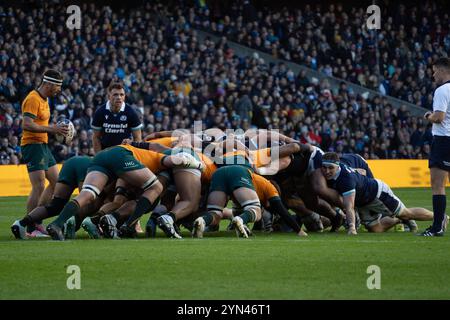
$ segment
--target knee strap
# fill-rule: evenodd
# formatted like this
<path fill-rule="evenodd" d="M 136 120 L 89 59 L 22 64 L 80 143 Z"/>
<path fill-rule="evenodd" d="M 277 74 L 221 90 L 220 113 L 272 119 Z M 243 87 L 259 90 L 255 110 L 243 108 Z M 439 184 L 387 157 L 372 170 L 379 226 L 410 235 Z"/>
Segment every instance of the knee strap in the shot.
<path fill-rule="evenodd" d="M 157 182 L 158 184 L 158 178 L 155 176 L 151 178 L 141 186 L 141 190 L 142 189 L 145 191 L 149 189 L 155 185 Z"/>
<path fill-rule="evenodd" d="M 126 188 L 121 186 L 117 186 L 115 190 L 114 196 L 115 195 L 121 195 L 127 198 L 129 198 L 129 194 Z"/>
<path fill-rule="evenodd" d="M 220 217 L 221 219 L 223 216 L 223 207 L 215 205 L 207 205 L 208 214 L 209 213 L 214 214 Z"/>
<path fill-rule="evenodd" d="M 259 200 L 250 200 L 242 203 L 243 211 L 246 211 L 252 214 L 253 218 L 252 220 L 255 220 L 257 215 L 257 212 L 260 211 L 261 207 Z"/>
<path fill-rule="evenodd" d="M 100 190 L 96 187 L 92 185 L 83 185 L 82 190 L 82 191 L 86 191 L 90 193 L 94 196 L 94 199 L 96 199 L 100 194 L 101 193 Z"/>

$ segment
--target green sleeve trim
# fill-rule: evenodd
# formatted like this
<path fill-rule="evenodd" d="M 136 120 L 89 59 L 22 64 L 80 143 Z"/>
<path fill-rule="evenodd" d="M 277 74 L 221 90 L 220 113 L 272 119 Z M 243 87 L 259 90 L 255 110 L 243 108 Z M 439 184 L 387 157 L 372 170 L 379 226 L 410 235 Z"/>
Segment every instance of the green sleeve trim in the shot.
<path fill-rule="evenodd" d="M 22 115 L 24 116 L 31 117 L 29 118 L 35 119 L 38 117 L 34 114 L 27 112 L 26 112 Z"/>

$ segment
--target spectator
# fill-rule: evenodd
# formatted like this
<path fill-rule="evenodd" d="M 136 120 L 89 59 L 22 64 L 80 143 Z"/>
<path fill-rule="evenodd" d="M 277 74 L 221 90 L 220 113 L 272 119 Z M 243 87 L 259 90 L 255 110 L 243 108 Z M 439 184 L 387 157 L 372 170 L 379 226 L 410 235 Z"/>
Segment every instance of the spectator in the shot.
<path fill-rule="evenodd" d="M 392 32 L 382 31 L 383 38 L 379 42 L 381 53 L 380 66 L 383 77 L 372 78 L 371 36 L 355 22 L 365 15 L 363 10 L 346 11 L 339 5 L 316 7 L 307 4 L 296 10 L 282 9 L 269 11 L 253 6 L 261 23 L 244 22 L 242 2 L 232 0 L 230 6 L 211 14 L 208 10 L 189 8 L 182 0 L 172 7 L 147 3 L 139 7 L 113 10 L 95 5 L 81 4 L 87 28 L 66 34 L 63 28 L 54 28 L 50 21 L 58 21 L 59 5 L 40 4 L 35 11 L 26 13 L 19 8 L 3 8 L 9 18 L 0 17 L 0 71 L 0 135 L 12 143 L 12 136 L 21 137 L 20 98 L 24 90 L 39 83 L 44 60 L 59 66 L 65 75 L 64 92 L 65 99 L 50 99 L 54 116 L 64 114 L 72 119 L 78 136 L 71 145 L 63 148 L 50 138 L 49 145 L 57 159 L 86 152 L 83 129 L 91 142 L 93 114 L 104 101 L 109 81 L 122 79 L 132 107 L 140 110 L 145 133 L 174 128 L 190 128 L 194 121 L 202 121 L 206 127 L 215 126 L 225 128 L 255 126 L 261 128 L 278 128 L 288 136 L 300 138 L 302 126 L 307 126 L 307 136 L 326 151 L 354 150 L 367 158 L 399 156 L 399 148 L 403 145 L 410 157 L 425 156 L 426 142 L 431 143 L 431 131 L 421 120 L 413 117 L 404 110 L 394 111 L 381 96 L 373 99 L 357 95 L 343 81 L 335 92 L 326 81 L 309 78 L 304 70 L 296 75 L 283 63 L 266 64 L 258 55 L 236 57 L 223 37 L 217 44 L 209 39 L 200 41 L 191 27 L 215 28 L 215 32 L 290 60 L 314 66 L 321 72 L 341 76 L 348 81 L 363 82 L 375 88 L 375 81 L 387 81 L 388 90 L 398 91 L 425 105 L 431 105 L 432 76 L 430 63 L 439 47 L 433 47 L 432 40 L 419 30 L 411 31 L 421 48 L 411 47 L 409 38 L 404 38 L 401 50 L 396 50 L 402 42 L 397 39 L 402 31 L 394 18 L 387 17 L 386 22 Z M 424 3 L 422 7 L 437 13 L 442 25 L 446 13 Z M 29 48 L 14 46 L 15 42 L 29 42 Z M 25 31 L 15 27 L 26 23 L 31 30 Z M 443 25 L 440 31 L 444 40 L 448 28 Z M 402 93 L 402 86 L 419 89 Z M 341 28 L 334 28 L 336 19 L 342 19 Z M 126 27 L 121 19 L 124 15 L 130 18 Z M 419 12 L 412 6 L 403 12 Z M 417 60 L 421 52 L 428 52 L 426 57 Z M 53 31 L 57 38 L 45 37 Z M 221 23 L 215 23 L 221 16 L 226 15 Z"/>

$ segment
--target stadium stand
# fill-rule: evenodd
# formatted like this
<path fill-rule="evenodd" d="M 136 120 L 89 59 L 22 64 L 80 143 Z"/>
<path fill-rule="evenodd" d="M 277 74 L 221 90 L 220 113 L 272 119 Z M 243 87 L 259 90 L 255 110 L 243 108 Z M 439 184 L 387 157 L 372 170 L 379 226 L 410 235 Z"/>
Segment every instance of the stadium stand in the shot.
<path fill-rule="evenodd" d="M 17 164 L 21 159 L 20 147 L 17 146 L 21 135 L 20 104 L 27 93 L 39 84 L 40 76 L 45 69 L 51 67 L 62 71 L 65 78 L 63 86 L 64 96 L 52 101 L 53 121 L 62 113 L 74 122 L 78 134 L 69 147 L 52 140 L 50 143 L 55 158 L 60 162 L 74 155 L 93 154 L 91 122 L 96 107 L 101 104 L 105 98 L 105 89 L 112 80 L 120 80 L 127 86 L 127 100 L 140 112 L 144 124 L 144 135 L 155 131 L 190 128 L 194 121 L 202 121 L 205 127 L 241 128 L 245 130 L 251 127 L 279 129 L 287 135 L 319 146 L 325 151 L 356 152 L 368 159 L 428 158 L 431 136 L 430 127 L 421 118 L 412 116 L 407 108 L 394 109 L 380 92 L 380 96 L 370 99 L 355 93 L 343 82 L 337 92 L 332 91 L 328 81 L 308 78 L 305 73 L 295 74 L 285 63 L 267 63 L 257 56 L 238 57 L 223 37 L 217 44 L 208 38 L 201 42 L 193 28 L 199 26 L 233 37 L 233 21 L 229 21 L 230 27 L 221 29 L 216 22 L 223 16 L 213 10 L 213 15 L 199 5 L 196 10 L 186 11 L 186 5 L 165 6 L 147 2 L 144 6 L 127 9 L 92 4 L 81 4 L 84 27 L 79 30 L 69 31 L 65 27 L 65 5 L 42 3 L 30 11 L 20 7 L 0 7 L 0 139 L 1 139 L 1 164 Z M 388 55 L 388 61 L 395 65 L 389 86 L 395 89 L 401 80 L 401 88 L 417 88 L 408 81 L 422 79 L 413 72 L 424 71 L 424 87 L 417 82 L 421 99 L 411 102 L 428 107 L 431 87 L 429 64 L 434 55 L 447 48 L 448 26 L 442 26 L 438 37 L 440 46 L 434 46 L 435 36 L 424 42 L 422 49 L 427 51 L 430 43 L 433 50 L 421 64 L 416 64 L 411 68 L 412 75 L 396 65 L 409 66 L 408 59 L 417 59 L 405 53 L 408 58 L 404 60 L 402 50 L 395 50 L 393 59 Z M 363 59 L 365 45 L 360 50 L 361 61 L 348 64 L 342 58 L 341 63 L 346 66 L 335 65 L 336 61 L 327 63 L 317 55 L 316 70 L 333 74 L 342 73 L 343 67 L 348 75 L 343 78 L 375 89 L 379 88 L 370 76 L 372 61 Z M 314 67 L 311 59 L 304 55 L 304 61 L 285 48 L 287 32 L 279 36 L 264 25 L 246 24 L 247 37 L 235 40 L 255 48 L 253 32 L 260 34 L 257 38 L 265 39 L 259 49 L 264 49 L 265 42 L 273 40 L 269 48 L 277 47 L 278 56 Z M 307 19 L 316 31 L 322 29 L 312 23 L 326 22 L 327 19 L 314 19 L 314 12 L 320 12 L 312 7 L 293 13 L 293 27 L 302 29 Z M 299 47 L 313 54 L 313 48 L 337 45 L 332 41 L 317 40 L 310 29 L 311 39 Z M 281 31 L 290 16 L 285 11 L 263 19 L 268 24 L 276 19 Z M 343 20 L 339 7 L 323 9 L 322 17 Z M 250 8 L 229 7 L 239 13 L 228 16 L 238 20 L 248 14 L 237 14 Z M 336 38 L 340 35 L 342 45 L 347 46 L 351 40 L 344 37 L 346 29 L 336 31 Z M 424 12 L 432 16 L 439 8 L 430 8 Z M 267 33 L 264 37 L 258 27 L 265 28 Z M 343 50 L 343 54 L 351 54 L 351 50 Z M 402 59 L 394 59 L 398 51 Z M 405 99 L 405 94 L 393 94 Z M 346 17 L 352 22 L 354 17 Z M 440 18 L 444 21 L 448 15 Z"/>
<path fill-rule="evenodd" d="M 256 2 L 231 0 L 224 3 L 217 1 L 210 1 L 209 7 L 206 3 L 193 7 L 185 7 L 183 12 L 191 25 L 221 35 L 249 47 L 258 49 L 271 54 L 275 57 L 299 63 L 328 75 L 333 75 L 426 108 L 430 108 L 434 88 L 431 67 L 433 61 L 440 56 L 447 56 L 450 49 L 450 34 L 449 3 L 444 1 L 412 2 L 408 5 L 392 1 L 385 1 L 382 6 L 383 28 L 378 32 L 365 29 L 365 24 L 367 4 L 363 2 L 358 4 L 351 2 L 346 4 L 330 3 L 301 4 L 276 10 L 273 6 L 264 6 Z"/>

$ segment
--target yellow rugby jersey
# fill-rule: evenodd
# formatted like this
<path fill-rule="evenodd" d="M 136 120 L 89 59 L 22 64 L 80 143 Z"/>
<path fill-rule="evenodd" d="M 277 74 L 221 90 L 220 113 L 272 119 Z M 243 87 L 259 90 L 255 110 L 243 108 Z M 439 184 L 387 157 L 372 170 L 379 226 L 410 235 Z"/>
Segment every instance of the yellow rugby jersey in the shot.
<path fill-rule="evenodd" d="M 44 99 L 35 89 L 27 95 L 22 104 L 22 115 L 31 117 L 36 124 L 44 126 L 48 126 L 50 117 L 50 108 L 47 99 Z M 48 133 L 37 133 L 24 130 L 21 141 L 21 147 L 28 144 L 41 143 L 48 143 Z"/>
<path fill-rule="evenodd" d="M 157 143 L 167 147 L 172 148 L 173 142 L 174 142 L 178 141 L 178 137 L 162 137 L 164 138 L 159 138 L 146 140 L 146 142 Z"/>
<path fill-rule="evenodd" d="M 161 161 L 166 155 L 152 151 L 131 146 L 132 145 L 118 145 L 118 147 L 121 147 L 131 151 L 133 154 L 134 158 L 149 169 L 154 173 L 158 173 L 166 168 L 162 165 Z"/>
<path fill-rule="evenodd" d="M 252 150 L 249 151 L 252 158 L 254 164 L 257 168 L 269 165 L 271 161 L 271 149 L 269 148 L 266 148 L 257 150 L 252 151 Z"/>
<path fill-rule="evenodd" d="M 202 172 L 201 178 L 203 183 L 208 183 L 211 181 L 213 173 L 217 170 L 217 167 L 213 161 L 207 156 L 200 152 L 196 152 L 199 157 L 204 164 L 205 166 L 204 170 Z"/>
<path fill-rule="evenodd" d="M 272 198 L 279 197 L 279 194 L 277 189 L 276 188 L 270 181 L 263 177 L 257 174 L 253 173 L 252 174 L 252 181 L 258 196 L 262 205 L 264 206 L 268 206 L 269 202 Z"/>

